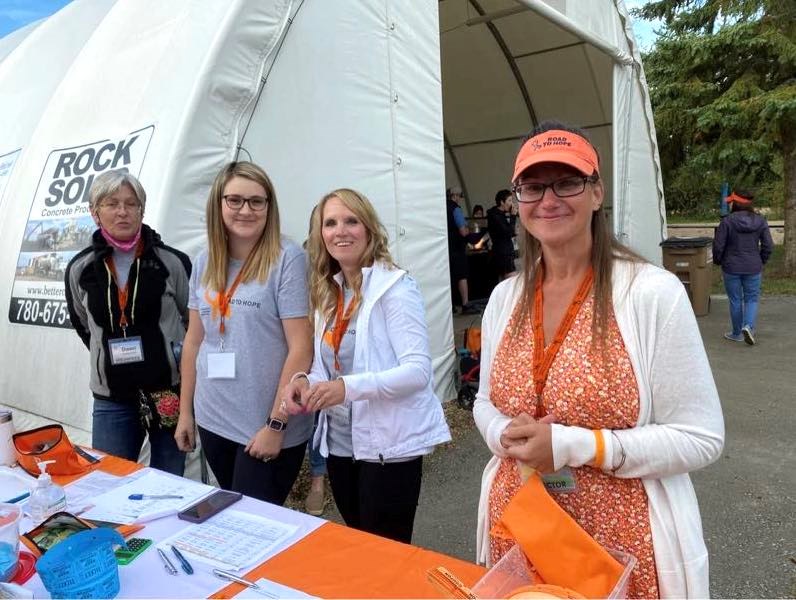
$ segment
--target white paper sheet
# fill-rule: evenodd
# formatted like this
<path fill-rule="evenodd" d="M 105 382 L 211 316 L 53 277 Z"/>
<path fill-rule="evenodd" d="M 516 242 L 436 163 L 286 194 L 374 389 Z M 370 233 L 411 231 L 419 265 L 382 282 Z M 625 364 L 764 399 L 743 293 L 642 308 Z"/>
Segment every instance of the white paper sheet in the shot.
<path fill-rule="evenodd" d="M 285 540 L 296 533 L 298 527 L 260 516 L 236 510 L 228 509 L 202 523 L 190 525 L 157 545 L 165 550 L 170 545 L 176 546 L 190 561 L 195 559 L 222 568 L 231 568 L 239 570 L 249 565 L 258 564 L 266 560 L 276 553 L 277 547 Z"/>
<path fill-rule="evenodd" d="M 264 578 L 262 578 L 256 581 L 260 589 L 247 588 L 234 596 L 236 599 L 260 599 L 264 598 L 283 599 L 314 599 L 318 597 L 307 594 L 299 590 L 282 585 Z"/>
<path fill-rule="evenodd" d="M 76 514 L 84 513 L 95 504 L 97 497 L 137 478 L 137 473 L 127 477 L 121 477 L 98 471 L 93 471 L 65 487 L 67 502 L 67 511 Z"/>
<path fill-rule="evenodd" d="M 84 518 L 125 524 L 140 523 L 175 514 L 215 490 L 214 487 L 152 469 L 145 469 L 142 475 L 134 480 L 117 487 L 94 498 L 94 506 L 82 514 Z M 130 494 L 159 495 L 176 495 L 182 498 L 130 500 Z"/>

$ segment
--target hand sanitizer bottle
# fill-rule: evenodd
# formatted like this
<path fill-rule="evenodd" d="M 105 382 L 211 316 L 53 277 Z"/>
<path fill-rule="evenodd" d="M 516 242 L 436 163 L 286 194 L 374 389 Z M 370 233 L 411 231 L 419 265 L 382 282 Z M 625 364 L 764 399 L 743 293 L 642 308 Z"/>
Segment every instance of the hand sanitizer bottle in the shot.
<path fill-rule="evenodd" d="M 32 492 L 27 504 L 27 510 L 32 520 L 37 524 L 41 522 L 51 515 L 66 508 L 66 495 L 64 489 L 60 486 L 52 482 L 52 478 L 46 470 L 48 464 L 56 461 L 40 461 L 37 466 L 41 470 L 35 487 Z"/>

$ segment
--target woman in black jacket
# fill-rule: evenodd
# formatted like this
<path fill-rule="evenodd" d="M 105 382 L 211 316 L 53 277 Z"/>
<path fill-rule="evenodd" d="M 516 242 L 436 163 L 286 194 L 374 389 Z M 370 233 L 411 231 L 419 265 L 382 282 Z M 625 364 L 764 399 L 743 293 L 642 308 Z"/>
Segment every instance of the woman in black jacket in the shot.
<path fill-rule="evenodd" d="M 66 300 L 72 325 L 90 352 L 90 388 L 94 397 L 92 439 L 93 448 L 134 461 L 138 458 L 145 436 L 149 437 L 151 448 L 150 466 L 180 475 L 184 472 L 184 453 L 179 450 L 173 437 L 179 406 L 178 352 L 185 334 L 189 280 L 191 265 L 187 255 L 164 244 L 157 233 L 142 222 L 146 199 L 145 191 L 138 180 L 124 170 L 113 170 L 96 177 L 90 192 L 90 210 L 98 228 L 93 234 L 92 245 L 80 252 L 70 261 L 65 273 Z"/>
<path fill-rule="evenodd" d="M 731 208 L 731 213 L 721 220 L 715 235 L 713 245 L 713 262 L 722 267 L 723 279 L 729 302 L 732 331 L 725 333 L 724 337 L 733 341 L 744 341 L 750 345 L 755 345 L 755 330 L 763 267 L 772 252 L 773 244 L 768 224 L 765 218 L 753 211 L 753 194 L 737 190 L 726 199 Z"/>

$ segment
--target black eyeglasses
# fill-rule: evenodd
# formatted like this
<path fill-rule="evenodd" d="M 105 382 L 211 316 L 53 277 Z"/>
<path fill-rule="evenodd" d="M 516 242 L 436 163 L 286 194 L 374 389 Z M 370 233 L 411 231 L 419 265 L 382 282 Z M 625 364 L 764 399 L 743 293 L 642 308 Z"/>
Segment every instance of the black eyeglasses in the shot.
<path fill-rule="evenodd" d="M 241 210 L 244 204 L 248 204 L 251 210 L 257 212 L 264 210 L 266 207 L 268 202 L 267 198 L 260 196 L 254 196 L 247 198 L 237 195 L 224 195 L 223 198 L 229 208 L 233 210 Z"/>
<path fill-rule="evenodd" d="M 571 176 L 554 181 L 548 184 L 536 182 L 521 183 L 517 184 L 513 187 L 514 194 L 518 202 L 523 203 L 534 203 L 540 201 L 548 188 L 552 190 L 555 195 L 560 198 L 572 197 L 581 194 L 584 190 L 587 183 L 595 183 L 599 178 L 595 175 L 590 176 Z"/>

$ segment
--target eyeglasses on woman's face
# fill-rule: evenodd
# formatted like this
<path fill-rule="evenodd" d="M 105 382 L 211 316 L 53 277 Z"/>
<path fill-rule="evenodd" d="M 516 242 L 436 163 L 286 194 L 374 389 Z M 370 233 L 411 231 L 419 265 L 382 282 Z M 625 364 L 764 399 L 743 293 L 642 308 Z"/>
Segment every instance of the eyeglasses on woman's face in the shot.
<path fill-rule="evenodd" d="M 110 212 L 116 212 L 122 209 L 128 212 L 137 212 L 141 210 L 141 204 L 136 200 L 121 201 L 116 199 L 104 199 L 99 202 L 98 207 L 103 210 Z"/>
<path fill-rule="evenodd" d="M 266 207 L 268 202 L 267 198 L 260 196 L 252 196 L 247 198 L 239 195 L 224 195 L 223 198 L 227 206 L 232 210 L 241 210 L 244 204 L 248 204 L 251 211 L 258 212 L 264 210 Z"/>
<path fill-rule="evenodd" d="M 543 197 L 547 189 L 551 189 L 556 196 L 560 198 L 572 197 L 581 194 L 585 189 L 586 183 L 595 183 L 599 178 L 595 175 L 590 176 L 569 176 L 554 181 L 550 183 L 532 182 L 524 182 L 516 184 L 512 190 L 518 202 L 523 203 L 532 203 L 539 202 Z"/>

